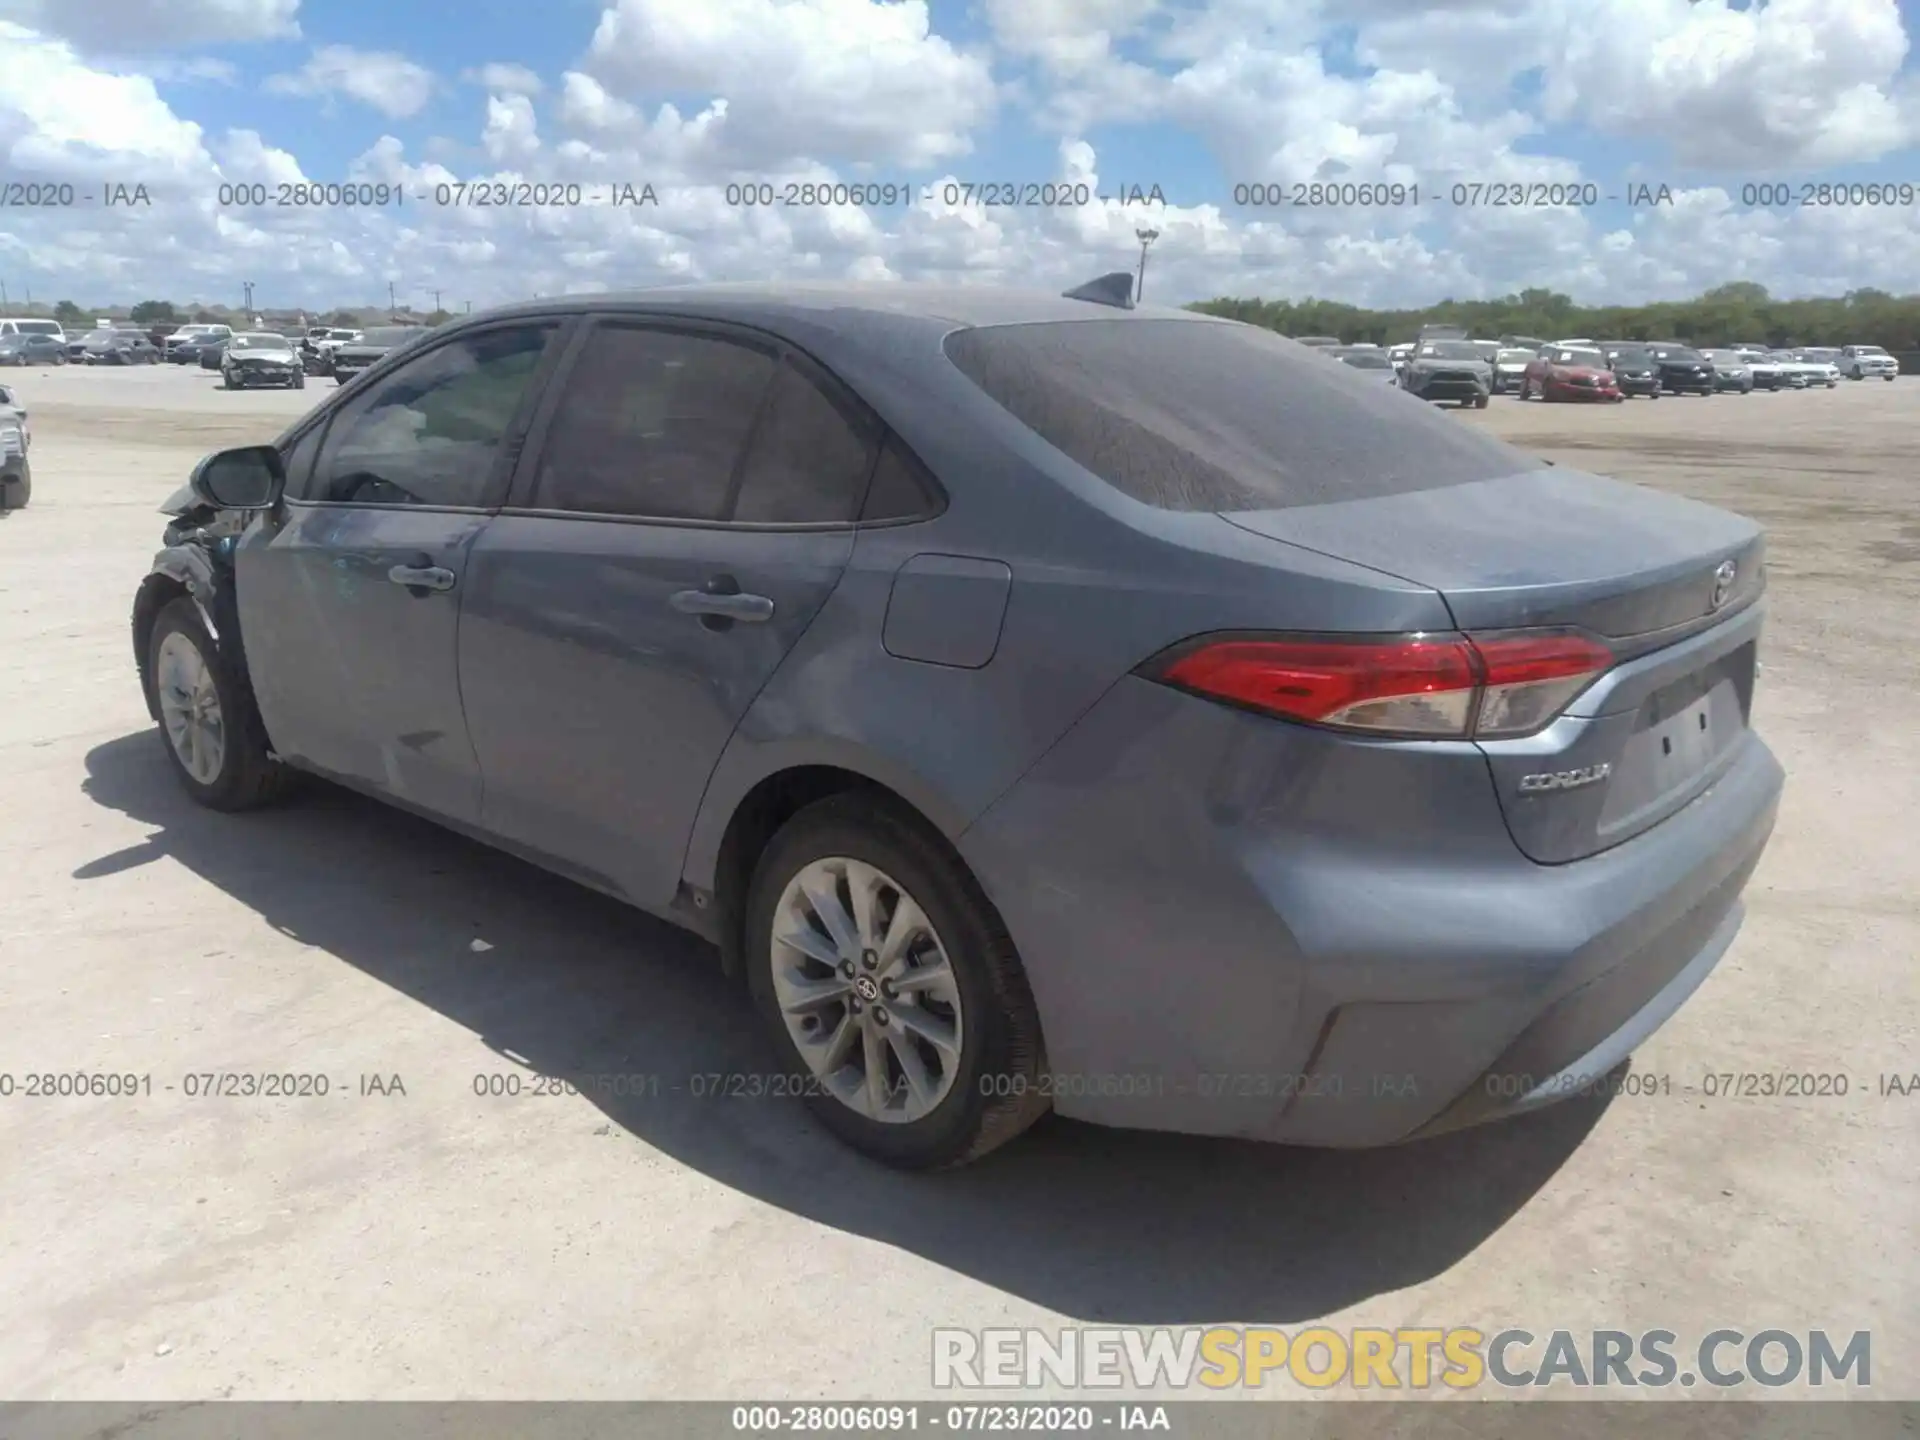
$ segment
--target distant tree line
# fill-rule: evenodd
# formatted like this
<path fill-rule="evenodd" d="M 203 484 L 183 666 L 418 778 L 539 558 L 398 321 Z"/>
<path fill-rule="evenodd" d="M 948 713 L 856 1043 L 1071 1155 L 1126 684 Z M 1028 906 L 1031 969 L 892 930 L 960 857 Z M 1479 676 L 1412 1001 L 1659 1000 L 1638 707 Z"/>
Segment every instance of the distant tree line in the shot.
<path fill-rule="evenodd" d="M 188 323 L 232 323 L 241 313 L 235 306 L 178 306 L 166 300 L 148 299 L 128 307 L 112 306 L 85 308 L 70 300 L 61 300 L 51 308 L 50 316 L 64 327 L 91 328 L 97 318 L 124 320 L 139 326 L 157 328 Z M 298 312 L 291 307 L 261 307 L 256 313 L 268 316 L 306 313 L 313 324 L 357 329 L 391 323 L 392 318 L 382 309 L 315 311 Z M 449 312 L 441 308 L 424 317 L 424 324 L 439 325 L 452 317 Z M 22 314 L 46 312 L 43 305 L 27 308 Z"/>
<path fill-rule="evenodd" d="M 1737 282 L 1719 286 L 1692 300 L 1632 306 L 1582 306 L 1558 292 L 1537 288 L 1489 301 L 1445 301 L 1423 309 L 1381 311 L 1310 298 L 1299 301 L 1221 298 L 1195 303 L 1189 309 L 1260 325 L 1290 336 L 1327 335 L 1349 342 L 1388 345 L 1413 340 L 1423 324 L 1459 324 L 1475 338 L 1493 339 L 1511 333 L 1551 340 L 1577 336 L 1597 339 L 1676 340 L 1707 347 L 1753 342 L 1782 347 L 1876 344 L 1893 353 L 1920 351 L 1920 295 L 1897 296 L 1877 289 L 1858 289 L 1838 298 L 1775 300 L 1761 284 Z"/>

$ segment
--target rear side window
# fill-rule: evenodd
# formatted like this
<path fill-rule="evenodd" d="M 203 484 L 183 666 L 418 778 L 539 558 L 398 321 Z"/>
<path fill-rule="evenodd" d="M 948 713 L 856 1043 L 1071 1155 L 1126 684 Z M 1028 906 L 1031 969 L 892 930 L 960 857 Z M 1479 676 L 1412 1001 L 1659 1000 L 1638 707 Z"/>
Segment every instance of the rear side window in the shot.
<path fill-rule="evenodd" d="M 940 513 L 945 503 L 944 494 L 925 466 L 895 437 L 889 436 L 882 447 L 860 517 L 865 524 L 924 519 Z"/>
<path fill-rule="evenodd" d="M 533 508 L 644 518 L 718 520 L 725 514 L 731 480 L 777 363 L 770 352 L 713 336 L 642 327 L 602 326 L 589 335 L 570 371 L 543 445 Z"/>
<path fill-rule="evenodd" d="M 743 466 L 735 505 L 728 519 L 752 523 L 852 523 L 858 517 L 879 441 L 879 423 L 836 398 L 791 362 L 782 365 Z"/>
<path fill-rule="evenodd" d="M 1138 318 L 981 327 L 949 335 L 945 353 L 963 373 L 1029 429 L 1130 498 L 1163 509 L 1181 511 L 1246 511 L 1382 497 L 1451 486 L 1539 468 L 1543 463 L 1346 365 L 1334 364 L 1260 327 L 1236 323 Z"/>

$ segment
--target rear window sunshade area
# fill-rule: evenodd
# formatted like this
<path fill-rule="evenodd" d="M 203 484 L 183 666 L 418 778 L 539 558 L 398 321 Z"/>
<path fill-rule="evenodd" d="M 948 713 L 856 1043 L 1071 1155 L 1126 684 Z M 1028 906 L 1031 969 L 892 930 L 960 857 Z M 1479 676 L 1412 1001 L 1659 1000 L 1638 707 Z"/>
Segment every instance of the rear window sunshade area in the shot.
<path fill-rule="evenodd" d="M 1235 323 L 1127 318 L 975 327 L 954 332 L 944 341 L 948 360 L 1021 423 L 1101 479 L 1136 501 L 1173 511 L 1250 511 L 1383 497 L 1470 483 L 1539 468 L 1542 462 L 1381 383 L 1376 373 L 1362 372 L 1259 327 Z"/>

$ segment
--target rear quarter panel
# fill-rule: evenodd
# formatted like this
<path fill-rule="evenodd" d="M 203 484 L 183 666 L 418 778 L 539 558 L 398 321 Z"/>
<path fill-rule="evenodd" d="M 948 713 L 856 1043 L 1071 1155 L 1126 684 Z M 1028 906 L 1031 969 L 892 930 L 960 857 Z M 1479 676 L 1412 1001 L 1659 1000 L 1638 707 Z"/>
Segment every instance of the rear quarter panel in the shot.
<path fill-rule="evenodd" d="M 743 797 L 768 775 L 803 764 L 836 765 L 885 784 L 955 839 L 1131 669 L 1173 643 L 1208 630 L 1233 628 L 1416 629 L 1445 626 L 1446 610 L 1433 590 L 1252 534 L 1207 513 L 1167 513 L 1129 500 L 1035 437 L 960 374 L 923 331 L 818 355 L 873 406 L 946 486 L 946 512 L 927 522 L 863 528 L 837 590 L 743 719 L 716 768 L 690 840 L 682 878 L 695 889 L 711 889 L 724 830 Z M 978 667 L 929 663 L 889 654 L 882 637 L 896 574 L 910 561 L 930 554 L 1002 562 L 1012 573 L 1001 636 L 989 662 Z"/>

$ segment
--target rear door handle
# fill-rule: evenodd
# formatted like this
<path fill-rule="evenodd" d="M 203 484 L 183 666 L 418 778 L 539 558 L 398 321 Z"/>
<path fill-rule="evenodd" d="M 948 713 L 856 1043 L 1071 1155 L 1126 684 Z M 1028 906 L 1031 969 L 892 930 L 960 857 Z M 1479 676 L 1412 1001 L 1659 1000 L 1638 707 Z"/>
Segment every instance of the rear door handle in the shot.
<path fill-rule="evenodd" d="M 433 591 L 443 592 L 453 589 L 456 579 L 454 572 L 443 567 L 428 565 L 396 565 L 389 570 L 388 579 L 393 583 L 407 588 L 417 594 Z"/>
<path fill-rule="evenodd" d="M 670 603 L 675 610 L 685 614 L 746 623 L 762 623 L 771 619 L 775 610 L 774 600 L 763 596 L 734 592 L 730 593 L 699 590 L 682 590 L 670 596 Z"/>

